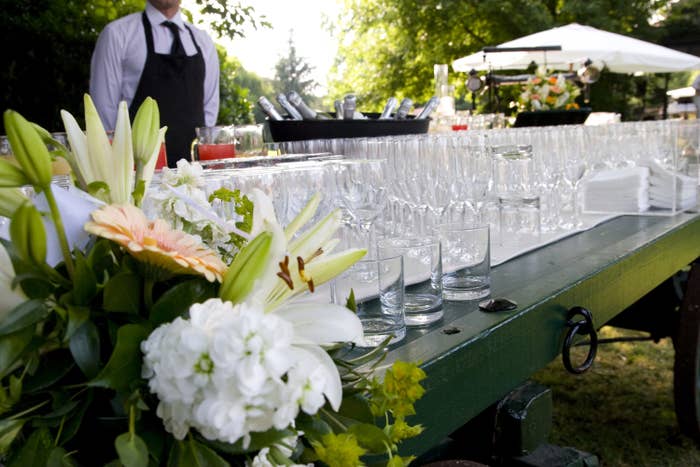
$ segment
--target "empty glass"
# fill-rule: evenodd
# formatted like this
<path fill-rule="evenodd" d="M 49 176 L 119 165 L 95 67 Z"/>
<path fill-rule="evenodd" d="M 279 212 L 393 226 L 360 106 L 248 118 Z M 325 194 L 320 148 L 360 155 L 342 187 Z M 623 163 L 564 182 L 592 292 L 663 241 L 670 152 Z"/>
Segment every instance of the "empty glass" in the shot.
<path fill-rule="evenodd" d="M 488 225 L 471 226 L 457 223 L 440 225 L 437 230 L 442 247 L 442 261 L 443 273 L 442 277 L 443 297 L 447 300 L 473 300 L 485 297 L 490 294 L 490 241 Z"/>

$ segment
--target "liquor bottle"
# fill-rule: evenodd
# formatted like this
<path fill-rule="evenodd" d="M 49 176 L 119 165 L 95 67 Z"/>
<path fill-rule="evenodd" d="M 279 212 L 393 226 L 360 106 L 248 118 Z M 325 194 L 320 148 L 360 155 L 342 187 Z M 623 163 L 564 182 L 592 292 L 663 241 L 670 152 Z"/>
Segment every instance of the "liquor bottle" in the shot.
<path fill-rule="evenodd" d="M 416 117 L 416 119 L 427 119 L 439 103 L 439 99 L 437 96 L 433 96 L 426 104 L 420 113 Z"/>
<path fill-rule="evenodd" d="M 323 120 L 330 119 L 330 116 L 319 113 L 308 107 L 299 94 L 295 91 L 292 91 L 287 94 L 287 98 L 290 103 L 300 112 L 304 120 Z"/>
<path fill-rule="evenodd" d="M 276 97 L 277 100 L 280 105 L 287 113 L 293 120 L 303 120 L 302 116 L 299 112 L 287 99 L 284 93 L 278 93 Z"/>
<path fill-rule="evenodd" d="M 272 120 L 278 121 L 283 120 L 282 116 L 278 113 L 273 104 L 264 96 L 260 96 L 257 102 L 259 106 L 266 115 Z"/>
<path fill-rule="evenodd" d="M 407 115 L 413 104 L 412 100 L 409 98 L 404 98 L 401 102 L 397 110 L 395 115 L 395 119 L 399 120 L 406 119 Z"/>
<path fill-rule="evenodd" d="M 343 103 L 339 100 L 335 100 L 334 103 L 335 111 L 335 115 L 336 119 L 341 120 L 344 118 L 343 114 L 344 110 L 343 107 Z"/>
<path fill-rule="evenodd" d="M 356 98 L 354 94 L 349 94 L 344 96 L 343 107 L 343 120 L 350 120 L 354 119 L 354 115 L 356 110 Z"/>
<path fill-rule="evenodd" d="M 391 118 L 391 114 L 397 103 L 397 99 L 394 97 L 390 97 L 387 102 L 380 116 L 379 117 L 380 120 L 386 119 L 390 119 Z"/>

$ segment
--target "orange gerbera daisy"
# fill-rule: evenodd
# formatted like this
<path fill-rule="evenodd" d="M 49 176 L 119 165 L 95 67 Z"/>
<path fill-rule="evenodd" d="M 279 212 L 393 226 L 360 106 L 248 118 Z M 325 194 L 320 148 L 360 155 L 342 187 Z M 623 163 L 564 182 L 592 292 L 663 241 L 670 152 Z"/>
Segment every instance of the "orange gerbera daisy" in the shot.
<path fill-rule="evenodd" d="M 108 205 L 92 212 L 92 221 L 86 223 L 85 230 L 95 235 L 114 241 L 126 249 L 129 253 L 140 261 L 175 274 L 201 274 L 210 282 L 216 280 L 221 281 L 226 266 L 216 253 L 202 244 L 197 238 L 184 232 L 171 229 L 167 223 L 160 219 L 149 221 L 141 209 L 131 205 Z"/>

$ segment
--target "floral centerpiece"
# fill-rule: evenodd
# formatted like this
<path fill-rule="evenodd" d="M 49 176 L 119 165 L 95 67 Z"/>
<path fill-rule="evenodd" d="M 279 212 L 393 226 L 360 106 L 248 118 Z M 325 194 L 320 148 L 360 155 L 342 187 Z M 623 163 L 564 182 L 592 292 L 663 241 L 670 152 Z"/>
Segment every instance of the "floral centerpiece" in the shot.
<path fill-rule="evenodd" d="M 530 77 L 524 86 L 524 90 L 519 97 L 518 103 L 521 111 L 537 111 L 561 109 L 564 110 L 573 110 L 580 109 L 575 100 L 580 94 L 580 89 L 576 84 L 566 79 L 563 74 L 549 75 L 544 67 L 538 67 L 534 76 Z"/>
<path fill-rule="evenodd" d="M 158 188 L 148 188 L 163 135 L 156 103 L 148 98 L 137 112 L 132 129 L 125 103 L 120 106 L 114 138 L 110 144 L 90 98 L 85 96 L 85 132 L 68 112 L 62 112 L 71 150 L 52 140 L 50 134 L 9 109 L 3 117 L 17 165 L 0 160 L 0 215 L 10 218 L 9 237 L 0 247 L 0 459 L 7 466 L 48 465 L 162 465 L 261 466 L 321 463 L 331 466 L 360 465 L 364 455 L 382 456 L 390 466 L 406 465 L 412 458 L 398 455 L 398 443 L 421 432 L 421 426 L 410 426 L 405 419 L 414 413 L 413 403 L 423 394 L 423 372 L 415 364 L 398 362 L 385 371 L 383 380 L 374 374 L 384 352 L 383 346 L 363 354 L 351 351 L 353 343 L 363 343 L 362 327 L 349 296 L 348 307 L 301 299 L 364 256 L 364 250 L 334 251 L 341 214 L 336 210 L 306 229 L 320 202 L 316 195 L 287 227 L 280 226 L 269 198 L 260 191 L 219 190 L 205 197 L 201 166 L 181 161 L 177 171 L 164 170 Z M 56 156 L 69 161 L 76 185 L 67 191 L 52 184 L 50 162 Z"/>

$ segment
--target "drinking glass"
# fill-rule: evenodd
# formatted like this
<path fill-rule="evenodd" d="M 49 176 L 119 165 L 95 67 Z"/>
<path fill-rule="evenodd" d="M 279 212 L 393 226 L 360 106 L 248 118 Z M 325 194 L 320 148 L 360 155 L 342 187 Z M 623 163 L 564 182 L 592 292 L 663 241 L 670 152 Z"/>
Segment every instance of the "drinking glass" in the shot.
<path fill-rule="evenodd" d="M 488 225 L 466 225 L 461 223 L 440 225 L 436 230 L 442 246 L 442 266 L 443 270 L 442 281 L 444 300 L 473 300 L 485 297 L 490 294 L 490 238 Z"/>
<path fill-rule="evenodd" d="M 442 305 L 442 266 L 440 242 L 436 236 L 406 236 L 380 239 L 377 245 L 378 257 L 389 257 L 397 255 L 402 255 L 404 264 L 405 300 L 405 320 L 407 326 L 423 326 L 428 325 L 438 320 L 443 316 Z"/>
<path fill-rule="evenodd" d="M 360 260 L 332 281 L 332 294 L 334 303 L 345 305 L 351 292 L 354 296 L 358 316 L 362 322 L 364 333 L 364 346 L 373 348 L 391 336 L 390 343 L 400 342 L 405 336 L 404 292 L 403 257 L 399 255 L 391 257 L 384 257 Z"/>
<path fill-rule="evenodd" d="M 231 158 L 236 156 L 236 137 L 234 125 L 224 125 L 226 126 L 198 127 L 195 129 L 196 135 L 196 139 L 193 145 L 193 159 L 202 161 Z"/>

